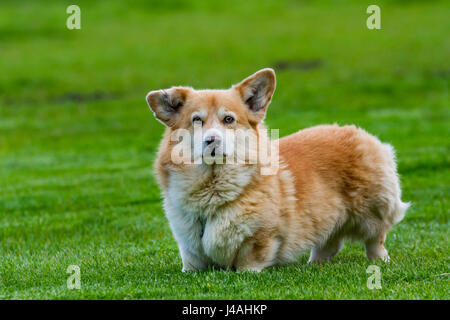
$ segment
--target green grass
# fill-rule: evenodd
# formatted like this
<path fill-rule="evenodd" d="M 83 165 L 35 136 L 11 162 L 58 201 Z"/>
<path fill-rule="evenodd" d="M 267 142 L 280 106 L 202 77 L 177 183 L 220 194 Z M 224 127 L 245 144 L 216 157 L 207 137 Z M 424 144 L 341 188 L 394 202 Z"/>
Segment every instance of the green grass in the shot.
<path fill-rule="evenodd" d="M 115 2 L 109 1 L 79 1 L 82 12 L 82 30 L 68 31 L 65 26 L 66 8 L 73 1 L 22 1 L 2 0 L 0 4 L 0 299 L 76 299 L 80 298 L 147 299 L 342 299 L 449 299 L 449 262 L 450 126 L 449 84 L 450 72 L 449 1 L 275 1 L 227 1 L 222 3 L 184 0 Z M 405 219 L 387 237 L 387 247 L 391 256 L 390 264 L 378 263 L 382 273 L 382 290 L 369 290 L 366 285 L 368 263 L 361 244 L 349 244 L 331 263 L 320 266 L 306 265 L 306 255 L 295 264 L 266 270 L 261 273 L 211 271 L 181 274 L 181 259 L 161 206 L 161 198 L 151 167 L 163 128 L 153 117 L 144 100 L 147 91 L 177 85 L 188 85 L 200 88 L 227 87 L 261 68 L 271 66 L 277 70 L 278 86 L 266 122 L 272 128 L 278 128 L 283 136 L 305 127 L 323 123 L 357 124 L 396 147 L 404 199 L 413 203 Z M 381 6 L 382 31 L 368 30 L 365 25 L 367 5 L 375 3 Z M 71 263 L 81 267 L 81 290 L 68 290 L 66 269 Z M 313 68 L 278 69 L 279 61 L 318 61 Z"/>

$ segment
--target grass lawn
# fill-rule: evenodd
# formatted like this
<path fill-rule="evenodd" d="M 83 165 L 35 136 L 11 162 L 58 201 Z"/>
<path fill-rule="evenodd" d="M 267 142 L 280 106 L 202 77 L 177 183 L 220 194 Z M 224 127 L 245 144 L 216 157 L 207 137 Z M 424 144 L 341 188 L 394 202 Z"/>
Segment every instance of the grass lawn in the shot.
<path fill-rule="evenodd" d="M 449 82 L 450 76 L 450 2 L 446 1 L 259 1 L 131 1 L 75 1 L 81 8 L 82 29 L 69 31 L 66 27 L 66 8 L 72 1 L 2 0 L 0 4 L 0 298 L 5 299 L 411 299 L 449 299 L 449 264 L 450 126 Z M 383 289 L 371 290 L 366 287 L 368 262 L 361 244 L 348 243 L 341 253 L 326 265 L 307 265 L 307 254 L 295 264 L 265 270 L 261 273 L 216 271 L 181 273 L 181 260 L 161 205 L 161 198 L 151 167 L 163 128 L 153 117 L 144 99 L 147 91 L 178 85 L 188 85 L 198 88 L 226 88 L 263 67 L 275 67 L 279 83 L 265 123 L 272 128 L 279 128 L 281 136 L 321 123 L 357 124 L 396 147 L 404 200 L 413 203 L 405 219 L 388 234 L 387 247 L 391 257 L 391 263 L 375 262 L 381 269 Z M 366 24 L 368 4 L 380 4 L 382 30 L 367 30 Z M 66 285 L 68 265 L 79 265 L 81 272 L 81 290 L 69 290 Z"/>

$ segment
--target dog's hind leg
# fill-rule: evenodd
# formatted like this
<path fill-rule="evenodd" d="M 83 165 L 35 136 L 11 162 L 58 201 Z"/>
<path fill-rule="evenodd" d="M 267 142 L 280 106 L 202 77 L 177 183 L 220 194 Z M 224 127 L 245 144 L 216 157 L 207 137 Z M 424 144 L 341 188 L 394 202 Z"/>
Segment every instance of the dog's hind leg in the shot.
<path fill-rule="evenodd" d="M 334 237 L 330 239 L 323 245 L 322 246 L 313 248 L 311 251 L 310 257 L 308 262 L 310 263 L 326 261 L 331 259 L 334 256 L 342 249 L 343 245 L 343 239 L 339 237 Z"/>
<path fill-rule="evenodd" d="M 386 262 L 390 260 L 389 259 L 388 253 L 384 246 L 384 243 L 386 238 L 386 234 L 383 234 L 379 236 L 365 241 L 366 255 L 369 260 L 381 259 Z"/>
<path fill-rule="evenodd" d="M 365 240 L 366 255 L 369 260 L 381 259 L 386 262 L 390 261 L 389 260 L 388 252 L 384 246 L 384 243 L 386 239 L 386 233 L 392 226 L 401 221 L 404 216 L 406 211 L 410 204 L 401 202 L 400 198 L 397 198 L 394 206 L 390 206 L 394 208 L 394 209 L 389 210 L 390 214 L 386 215 L 380 215 L 383 217 L 384 221 L 383 225 L 379 225 L 379 228 L 371 228 L 372 230 L 379 229 L 375 233 Z"/>

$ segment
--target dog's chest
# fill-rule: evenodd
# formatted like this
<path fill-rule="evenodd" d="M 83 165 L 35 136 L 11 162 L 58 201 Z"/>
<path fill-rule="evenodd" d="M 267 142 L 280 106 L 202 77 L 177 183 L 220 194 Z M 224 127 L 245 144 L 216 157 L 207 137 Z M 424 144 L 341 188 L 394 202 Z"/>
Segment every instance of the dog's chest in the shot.
<path fill-rule="evenodd" d="M 224 166 L 219 169 L 212 171 L 204 171 L 200 168 L 193 168 L 183 171 L 174 171 L 170 173 L 169 181 L 168 194 L 171 202 L 175 203 L 184 210 L 194 216 L 198 216 L 202 217 L 206 220 L 217 214 L 218 208 L 225 207 L 229 203 L 235 200 L 242 194 L 243 190 L 250 182 L 255 169 L 251 167 Z"/>

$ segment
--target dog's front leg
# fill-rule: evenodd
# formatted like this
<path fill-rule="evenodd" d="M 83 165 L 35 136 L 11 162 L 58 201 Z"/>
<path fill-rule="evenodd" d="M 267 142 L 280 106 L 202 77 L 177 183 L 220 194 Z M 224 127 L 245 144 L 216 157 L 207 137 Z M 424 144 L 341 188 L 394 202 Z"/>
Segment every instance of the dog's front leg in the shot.
<path fill-rule="evenodd" d="M 180 253 L 182 260 L 183 265 L 182 272 L 193 271 L 198 271 L 207 269 L 209 263 L 197 255 L 191 252 L 187 249 L 180 246 Z"/>
<path fill-rule="evenodd" d="M 219 214 L 207 221 L 205 226 L 204 233 L 202 237 L 202 243 L 205 254 L 217 265 L 226 269 L 232 269 L 236 267 L 234 264 L 237 254 L 245 239 L 252 235 L 252 230 L 244 223 L 240 223 L 241 221 L 228 217 L 224 214 Z"/>
<path fill-rule="evenodd" d="M 168 198 L 165 198 L 164 207 L 165 205 L 166 215 L 169 221 L 174 237 L 177 242 L 183 265 L 182 272 L 204 270 L 209 266 L 210 262 L 203 252 L 201 241 L 203 227 L 201 222 L 195 215 L 183 211 L 178 205 L 174 205 Z"/>
<path fill-rule="evenodd" d="M 246 241 L 241 247 L 235 259 L 235 266 L 237 270 L 260 272 L 265 268 L 272 266 L 276 263 L 276 259 L 280 245 L 280 240 L 275 237 L 268 237 L 263 239 Z"/>

